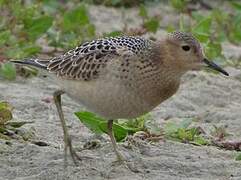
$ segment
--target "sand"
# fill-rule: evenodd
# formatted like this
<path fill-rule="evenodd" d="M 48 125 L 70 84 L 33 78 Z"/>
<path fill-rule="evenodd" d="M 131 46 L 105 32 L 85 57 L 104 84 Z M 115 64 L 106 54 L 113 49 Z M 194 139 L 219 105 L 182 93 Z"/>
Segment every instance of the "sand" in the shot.
<path fill-rule="evenodd" d="M 70 156 L 68 159 L 69 164 L 66 170 L 63 166 L 63 136 L 61 127 L 52 98 L 52 93 L 58 88 L 47 78 L 45 78 L 41 76 L 28 79 L 19 78 L 13 82 L 0 80 L 0 101 L 6 101 L 10 103 L 14 106 L 13 114 L 14 120 L 23 121 L 34 121 L 34 123 L 25 125 L 20 128 L 21 131 L 29 131 L 33 132 L 33 136 L 27 141 L 13 140 L 8 141 L 0 139 L 0 180 L 39 180 L 86 179 L 90 180 L 99 179 L 169 179 L 167 180 L 186 179 L 195 180 L 202 179 L 219 180 L 226 179 L 241 180 L 241 161 L 235 161 L 236 151 L 230 151 L 211 146 L 197 146 L 165 140 L 154 143 L 149 143 L 145 141 L 139 141 L 138 145 L 127 146 L 127 143 L 119 143 L 121 150 L 136 167 L 140 172 L 135 174 L 124 167 L 113 164 L 115 157 L 112 147 L 107 136 L 96 136 L 80 123 L 80 122 L 72 113 L 84 108 L 65 95 L 63 98 L 63 107 L 73 141 L 79 155 L 87 157 L 79 162 L 79 166 L 75 166 L 71 161 Z M 153 110 L 152 115 L 155 121 L 161 126 L 173 119 L 180 122 L 183 118 L 190 117 L 199 119 L 198 125 L 208 132 L 215 126 L 227 126 L 227 132 L 231 134 L 227 140 L 241 140 L 241 71 L 233 67 L 225 67 L 231 73 L 231 77 L 223 77 L 222 75 L 205 72 L 190 72 L 183 77 L 183 82 L 177 94 Z M 90 7 L 92 19 L 102 32 L 120 28 L 124 24 L 119 15 L 122 13 L 112 8 L 96 7 Z M 225 49 L 229 49 L 225 53 L 226 56 L 230 56 L 236 53 L 237 58 L 241 54 L 237 52 L 240 47 L 234 47 L 226 44 Z M 93 141 L 99 141 L 99 147 L 80 151 L 83 145 Z M 47 146 L 39 146 L 33 143 L 37 141 L 47 142 Z M 94 19 L 96 12 L 101 20 Z M 107 24 L 113 24 L 112 29 L 108 28 Z M 130 12 L 136 14 L 136 10 Z"/>

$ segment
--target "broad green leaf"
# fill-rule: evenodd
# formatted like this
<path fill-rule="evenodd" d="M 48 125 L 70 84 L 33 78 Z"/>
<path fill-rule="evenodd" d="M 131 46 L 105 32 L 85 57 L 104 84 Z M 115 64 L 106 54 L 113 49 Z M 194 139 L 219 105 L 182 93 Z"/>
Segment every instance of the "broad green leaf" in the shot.
<path fill-rule="evenodd" d="M 65 13 L 63 18 L 62 27 L 64 31 L 68 31 L 80 29 L 83 28 L 81 27 L 90 23 L 87 10 L 85 6 L 83 5 L 80 6 L 72 10 Z"/>
<path fill-rule="evenodd" d="M 171 0 L 169 1 L 172 7 L 180 11 L 183 11 L 186 6 L 188 2 L 188 0 Z"/>
<path fill-rule="evenodd" d="M 191 118 L 187 118 L 183 120 L 182 120 L 178 126 L 178 128 L 181 128 L 186 129 L 190 126 L 193 121 L 193 119 Z"/>
<path fill-rule="evenodd" d="M 229 32 L 228 37 L 230 41 L 236 43 L 240 43 L 241 41 L 241 30 L 240 32 L 241 26 L 240 22 L 241 20 L 241 13 L 236 13 L 238 14 L 234 14 L 236 15 L 232 17 L 232 20 L 229 28 Z"/>
<path fill-rule="evenodd" d="M 12 33 L 8 30 L 0 32 L 0 47 L 9 41 L 11 34 Z"/>
<path fill-rule="evenodd" d="M 84 111 L 80 112 L 76 112 L 75 114 L 85 126 L 95 133 L 99 134 L 106 133 L 107 133 L 107 120 L 104 119 L 96 116 L 96 115 L 90 112 Z M 132 128 L 125 126 L 120 125 L 116 123 L 113 123 L 113 129 L 114 135 L 117 141 L 120 141 L 124 139 L 128 134 L 132 134 L 136 132 L 137 130 L 136 128 Z"/>
<path fill-rule="evenodd" d="M 210 42 L 204 45 L 205 56 L 206 55 L 209 59 L 216 59 L 214 58 L 218 57 L 222 55 L 222 47 L 220 43 L 216 42 Z"/>
<path fill-rule="evenodd" d="M 231 4 L 236 10 L 241 11 L 241 3 L 240 2 L 232 1 L 230 2 Z"/>
<path fill-rule="evenodd" d="M 3 125 L 8 121 L 12 119 L 12 110 L 13 108 L 9 103 L 5 102 L 0 102 L 0 125 Z"/>
<path fill-rule="evenodd" d="M 27 57 L 28 57 L 37 53 L 40 52 L 41 48 L 40 47 L 35 45 L 32 43 L 26 44 L 28 43 L 22 44 L 19 43 L 14 46 L 13 46 L 5 51 L 5 55 L 9 58 L 14 59 L 21 59 Z"/>
<path fill-rule="evenodd" d="M 177 138 L 181 140 L 186 140 L 187 138 L 187 134 L 185 130 L 186 129 L 180 128 L 177 130 Z"/>
<path fill-rule="evenodd" d="M 198 32 L 193 32 L 194 36 L 202 43 L 205 43 L 209 41 L 210 35 L 211 34 Z"/>
<path fill-rule="evenodd" d="M 204 14 L 198 11 L 193 11 L 191 15 L 192 15 L 192 17 L 195 21 L 199 22 L 204 19 L 205 19 L 205 16 L 203 15 Z"/>
<path fill-rule="evenodd" d="M 159 26 L 159 20 L 155 18 L 152 18 L 148 19 L 148 20 L 144 22 L 144 26 L 149 32 L 153 32 L 154 33 L 158 30 Z"/>
<path fill-rule="evenodd" d="M 173 122 L 167 122 L 164 127 L 164 130 L 166 135 L 170 135 L 177 132 L 178 128 L 179 128 L 177 124 Z"/>
<path fill-rule="evenodd" d="M 14 80 L 16 77 L 16 71 L 15 66 L 11 63 L 3 63 L 5 64 L 1 64 L 0 69 L 0 76 L 6 79 L 10 80 Z"/>
<path fill-rule="evenodd" d="M 115 6 L 121 3 L 122 0 L 111 0 L 111 4 L 114 6 Z"/>
<path fill-rule="evenodd" d="M 124 139 L 128 134 L 128 130 L 123 127 L 122 126 L 115 123 L 113 125 L 113 130 L 116 141 L 120 141 Z M 101 130 L 107 134 L 108 134 L 107 129 L 107 122 L 101 122 L 100 125 Z"/>
<path fill-rule="evenodd" d="M 41 17 L 29 19 L 30 20 L 25 21 L 24 27 L 30 38 L 33 41 L 40 37 L 42 35 L 51 27 L 53 22 L 53 18 L 49 16 L 41 16 Z"/>
<path fill-rule="evenodd" d="M 158 126 L 157 125 L 153 120 L 146 121 L 145 119 L 144 124 L 145 122 L 145 127 L 144 131 L 146 128 L 146 132 L 147 131 L 152 135 L 159 135 L 163 134 L 163 133 L 162 129 Z"/>
<path fill-rule="evenodd" d="M 18 128 L 26 124 L 34 123 L 34 121 L 21 121 L 17 122 L 16 120 L 16 122 L 12 121 L 8 122 L 5 124 L 14 128 Z"/>
<path fill-rule="evenodd" d="M 148 14 L 146 8 L 142 3 L 139 8 L 139 16 L 141 16 L 143 18 L 148 18 Z"/>
<path fill-rule="evenodd" d="M 198 145 L 209 145 L 210 143 L 208 140 L 201 136 L 195 136 L 192 142 L 193 144 Z"/>
<path fill-rule="evenodd" d="M 229 14 L 227 12 L 217 8 L 217 9 L 212 10 L 211 15 L 214 21 L 215 20 L 220 26 L 220 24 L 224 24 L 225 25 L 228 20 L 229 16 Z M 222 28 L 224 28 L 223 26 Z"/>
<path fill-rule="evenodd" d="M 177 29 L 174 27 L 175 26 L 169 25 L 166 27 L 166 31 L 170 33 L 171 32 L 175 31 Z"/>
<path fill-rule="evenodd" d="M 87 31 L 86 35 L 89 37 L 94 37 L 95 35 L 95 26 L 92 24 L 90 24 L 86 26 L 86 31 Z"/>
<path fill-rule="evenodd" d="M 100 134 L 104 133 L 103 132 L 100 126 L 101 123 L 107 121 L 101 118 L 97 117 L 93 113 L 85 111 L 80 111 L 82 112 L 76 112 L 75 114 L 85 126 L 95 133 Z"/>
<path fill-rule="evenodd" d="M 124 33 L 121 31 L 111 31 L 113 32 L 105 33 L 104 36 L 107 37 L 114 37 L 122 35 Z"/>
<path fill-rule="evenodd" d="M 0 0 L 0 6 L 3 6 L 5 4 L 5 0 Z"/>
<path fill-rule="evenodd" d="M 198 23 L 192 30 L 192 32 L 199 34 L 210 34 L 212 19 L 211 17 L 208 17 L 204 19 L 199 22 Z"/>
<path fill-rule="evenodd" d="M 236 156 L 235 160 L 240 161 L 241 161 L 241 153 L 240 153 Z"/>
<path fill-rule="evenodd" d="M 58 0 L 43 0 L 43 10 L 46 12 L 53 14 L 59 11 L 60 11 L 61 5 Z"/>
<path fill-rule="evenodd" d="M 40 52 L 41 48 L 39 46 L 33 45 L 29 45 L 22 48 L 22 49 L 25 57 L 36 54 L 36 53 Z"/>

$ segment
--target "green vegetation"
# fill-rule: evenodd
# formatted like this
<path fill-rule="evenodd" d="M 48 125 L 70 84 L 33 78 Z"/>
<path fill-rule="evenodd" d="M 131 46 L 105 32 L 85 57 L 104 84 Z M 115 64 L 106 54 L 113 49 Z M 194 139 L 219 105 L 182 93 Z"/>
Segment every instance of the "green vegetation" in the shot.
<path fill-rule="evenodd" d="M 133 134 L 139 131 L 148 131 L 152 129 L 145 125 L 148 116 L 143 116 L 136 119 L 130 120 L 119 120 L 118 122 L 114 122 L 113 126 L 113 130 L 115 137 L 117 141 L 121 141 L 125 139 L 129 134 Z M 81 122 L 93 132 L 97 134 L 102 134 L 104 133 L 108 134 L 107 127 L 107 122 L 106 120 L 96 116 L 95 114 L 89 112 L 83 111 L 79 112 L 76 112 L 75 115 L 79 118 Z"/>
<path fill-rule="evenodd" d="M 33 123 L 31 122 L 17 121 L 19 122 L 12 121 L 12 112 L 13 108 L 9 103 L 5 102 L 0 102 L 0 139 L 3 139 L 8 140 L 12 138 L 20 138 L 24 140 L 28 140 L 30 134 L 27 132 L 21 134 L 20 132 L 19 134 L 19 128 L 24 125 L 28 123 Z"/>
<path fill-rule="evenodd" d="M 160 18 L 158 17 L 149 17 L 147 10 L 143 4 L 141 4 L 139 10 L 139 15 L 142 19 L 143 23 L 143 28 L 145 28 L 146 32 L 151 32 L 156 33 L 160 25 L 159 24 Z"/>
<path fill-rule="evenodd" d="M 175 140 L 176 141 L 198 145 L 209 145 L 210 141 L 208 138 L 204 137 L 197 127 L 190 127 L 194 119 L 185 119 L 179 123 L 169 122 L 166 124 L 163 130 L 152 120 L 151 116 L 147 114 L 136 119 L 127 120 L 121 119 L 114 123 L 113 128 L 114 134 L 117 141 L 121 141 L 125 139 L 127 135 L 134 134 L 138 132 L 144 132 L 146 135 L 145 139 L 151 139 L 151 137 L 156 137 L 164 135 L 167 139 Z M 107 135 L 107 122 L 106 120 L 96 116 L 95 114 L 88 112 L 77 112 L 75 114 L 85 126 L 89 128 L 93 132 L 97 134 L 101 134 L 106 133 Z"/>
<path fill-rule="evenodd" d="M 157 31 L 161 28 L 169 32 L 179 29 L 183 31 L 192 32 L 202 43 L 207 57 L 223 65 L 233 65 L 238 66 L 238 64 L 226 59 L 223 55 L 222 47 L 222 43 L 227 42 L 237 45 L 241 43 L 241 3 L 237 1 L 226 1 L 227 11 L 205 5 L 203 10 L 199 10 L 191 9 L 189 6 L 200 1 L 182 0 L 174 0 L 168 1 L 171 8 L 179 17 L 179 27 L 170 24 L 166 27 L 162 25 L 162 17 L 159 15 L 150 15 L 149 3 L 160 3 L 160 0 L 154 0 L 150 1 L 144 0 L 135 0 L 131 1 L 127 0 L 90 0 L 80 1 L 74 0 L 70 1 L 46 0 L 33 1 L 18 0 L 14 1 L 4 0 L 0 0 L 0 78 L 10 80 L 14 80 L 16 76 L 16 70 L 14 66 L 6 61 L 10 59 L 21 59 L 43 53 L 44 49 L 52 47 L 52 50 L 48 52 L 51 56 L 55 51 L 72 48 L 84 41 L 97 37 L 97 29 L 91 19 L 89 13 L 89 6 L 93 4 L 111 6 L 124 9 L 125 8 L 135 7 L 139 8 L 138 18 L 142 20 L 142 23 L 134 29 L 128 28 L 128 24 L 122 29 L 115 31 L 102 34 L 98 34 L 98 36 L 116 36 L 124 34 L 131 35 L 142 35 L 150 32 L 154 36 Z M 209 139 L 202 134 L 197 127 L 192 127 L 193 119 L 185 119 L 179 123 L 170 122 L 166 124 L 163 130 L 150 121 L 151 118 L 147 115 L 133 120 L 118 120 L 113 127 L 115 136 L 118 141 L 125 139 L 128 134 L 134 134 L 140 131 L 147 133 L 149 137 L 160 136 L 164 133 L 165 137 L 172 140 L 199 145 L 208 145 L 212 144 Z M 107 133 L 106 121 L 89 112 L 77 112 L 76 115 L 81 121 L 85 125 L 94 132 L 100 134 Z M 0 120 L 0 133 L 5 134 L 8 127 L 15 128 L 22 126 L 25 122 L 19 124 L 7 122 L 11 119 L 11 109 L 2 103 L 0 103 L 0 115 L 9 116 Z M 17 71 L 26 77 L 38 72 L 28 68 Z M 213 136 L 222 138 L 227 133 L 221 128 L 215 128 Z"/>
<path fill-rule="evenodd" d="M 0 67 L 0 77 L 2 77 L 8 80 L 14 80 L 16 76 L 16 72 L 14 66 L 13 68 L 13 64 L 9 63 L 4 63 L 6 64 L 2 64 Z"/>
<path fill-rule="evenodd" d="M 236 157 L 235 159 L 238 161 L 241 161 L 241 153 L 239 153 Z"/>
<path fill-rule="evenodd" d="M 19 0 L 14 1 L 0 0 L 0 62 L 9 59 L 21 59 L 33 56 L 41 52 L 45 47 L 49 47 L 67 49 L 71 48 L 77 45 L 81 42 L 92 39 L 96 36 L 96 29 L 89 16 L 88 7 L 91 4 L 100 4 L 110 6 L 121 7 L 126 8 L 135 6 L 139 7 L 139 15 L 143 22 L 140 27 L 133 30 L 127 28 L 112 32 L 105 32 L 102 36 L 114 36 L 123 34 L 140 35 L 150 32 L 156 33 L 160 26 L 162 17 L 156 16 L 150 16 L 148 10 L 148 4 L 160 3 L 160 0 L 154 0 L 150 1 L 140 0 L 131 1 L 109 0 L 101 1 L 97 0 L 78 2 L 74 0 L 65 3 L 55 0 L 29 1 Z M 189 7 L 192 3 L 198 3 L 198 1 L 182 0 L 170 0 L 169 5 L 179 13 L 180 19 L 179 27 L 170 26 L 166 27 L 161 26 L 168 31 L 179 29 L 192 32 L 204 45 L 206 55 L 211 59 L 224 65 L 228 63 L 235 65 L 230 61 L 226 61 L 223 55 L 221 43 L 225 42 L 230 42 L 236 44 L 240 43 L 241 39 L 241 23 L 241 3 L 234 1 L 226 2 L 231 11 L 224 11 L 217 8 L 212 8 L 205 6 L 208 10 L 204 16 L 203 11 L 194 10 Z M 14 79 L 16 75 L 15 69 L 11 64 L 1 65 L 0 72 L 0 77 L 10 80 Z M 190 23 L 184 22 L 182 16 L 190 16 Z"/>
<path fill-rule="evenodd" d="M 165 136 L 169 139 L 186 143 L 189 143 L 197 145 L 208 145 L 210 144 L 210 140 L 206 139 L 208 138 L 203 137 L 203 135 L 199 130 L 197 127 L 190 127 L 193 121 L 193 119 L 185 119 L 180 122 L 181 123 L 177 123 L 171 122 L 171 121 L 166 124 L 164 128 Z"/>

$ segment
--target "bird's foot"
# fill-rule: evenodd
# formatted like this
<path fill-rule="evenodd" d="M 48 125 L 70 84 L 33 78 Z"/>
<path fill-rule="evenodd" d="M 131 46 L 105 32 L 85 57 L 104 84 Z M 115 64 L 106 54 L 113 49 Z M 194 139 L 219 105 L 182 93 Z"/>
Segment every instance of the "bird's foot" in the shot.
<path fill-rule="evenodd" d="M 75 165 L 78 165 L 78 161 L 81 161 L 82 159 L 76 152 L 73 147 L 72 145 L 72 141 L 70 137 L 68 136 L 63 139 L 65 139 L 64 148 L 64 164 L 66 168 L 67 164 L 67 154 L 69 150 L 72 159 Z"/>
<path fill-rule="evenodd" d="M 116 154 L 117 155 L 117 159 L 113 162 L 112 161 L 112 166 L 120 166 L 122 165 L 126 168 L 135 173 L 141 172 L 136 168 L 134 167 L 133 163 L 129 161 L 118 151 Z"/>
<path fill-rule="evenodd" d="M 75 149 L 74 149 L 72 145 L 72 141 L 70 137 L 69 136 L 65 138 L 64 149 L 64 167 L 66 167 L 68 163 L 67 164 L 67 159 L 68 152 L 69 150 L 70 155 L 72 159 L 72 160 L 77 167 L 79 164 L 78 162 L 83 160 L 84 159 L 92 159 L 91 157 L 83 156 L 80 157 L 77 153 Z"/>

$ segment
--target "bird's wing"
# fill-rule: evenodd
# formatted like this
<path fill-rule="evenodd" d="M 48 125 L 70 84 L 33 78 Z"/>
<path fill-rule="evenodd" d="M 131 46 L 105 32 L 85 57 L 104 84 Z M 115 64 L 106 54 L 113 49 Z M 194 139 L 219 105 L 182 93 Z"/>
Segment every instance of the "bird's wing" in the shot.
<path fill-rule="evenodd" d="M 64 78 L 76 80 L 83 80 L 88 81 L 97 78 L 102 70 L 107 66 L 108 62 L 117 59 L 121 59 L 125 58 L 132 59 L 136 58 L 142 50 L 148 46 L 148 41 L 137 37 L 118 37 L 116 38 L 111 38 L 95 40 L 90 42 L 87 42 L 66 53 L 63 55 L 54 58 L 47 62 L 46 61 L 36 60 L 36 62 L 44 66 L 45 65 L 47 70 L 51 72 L 55 73 L 59 76 Z"/>

